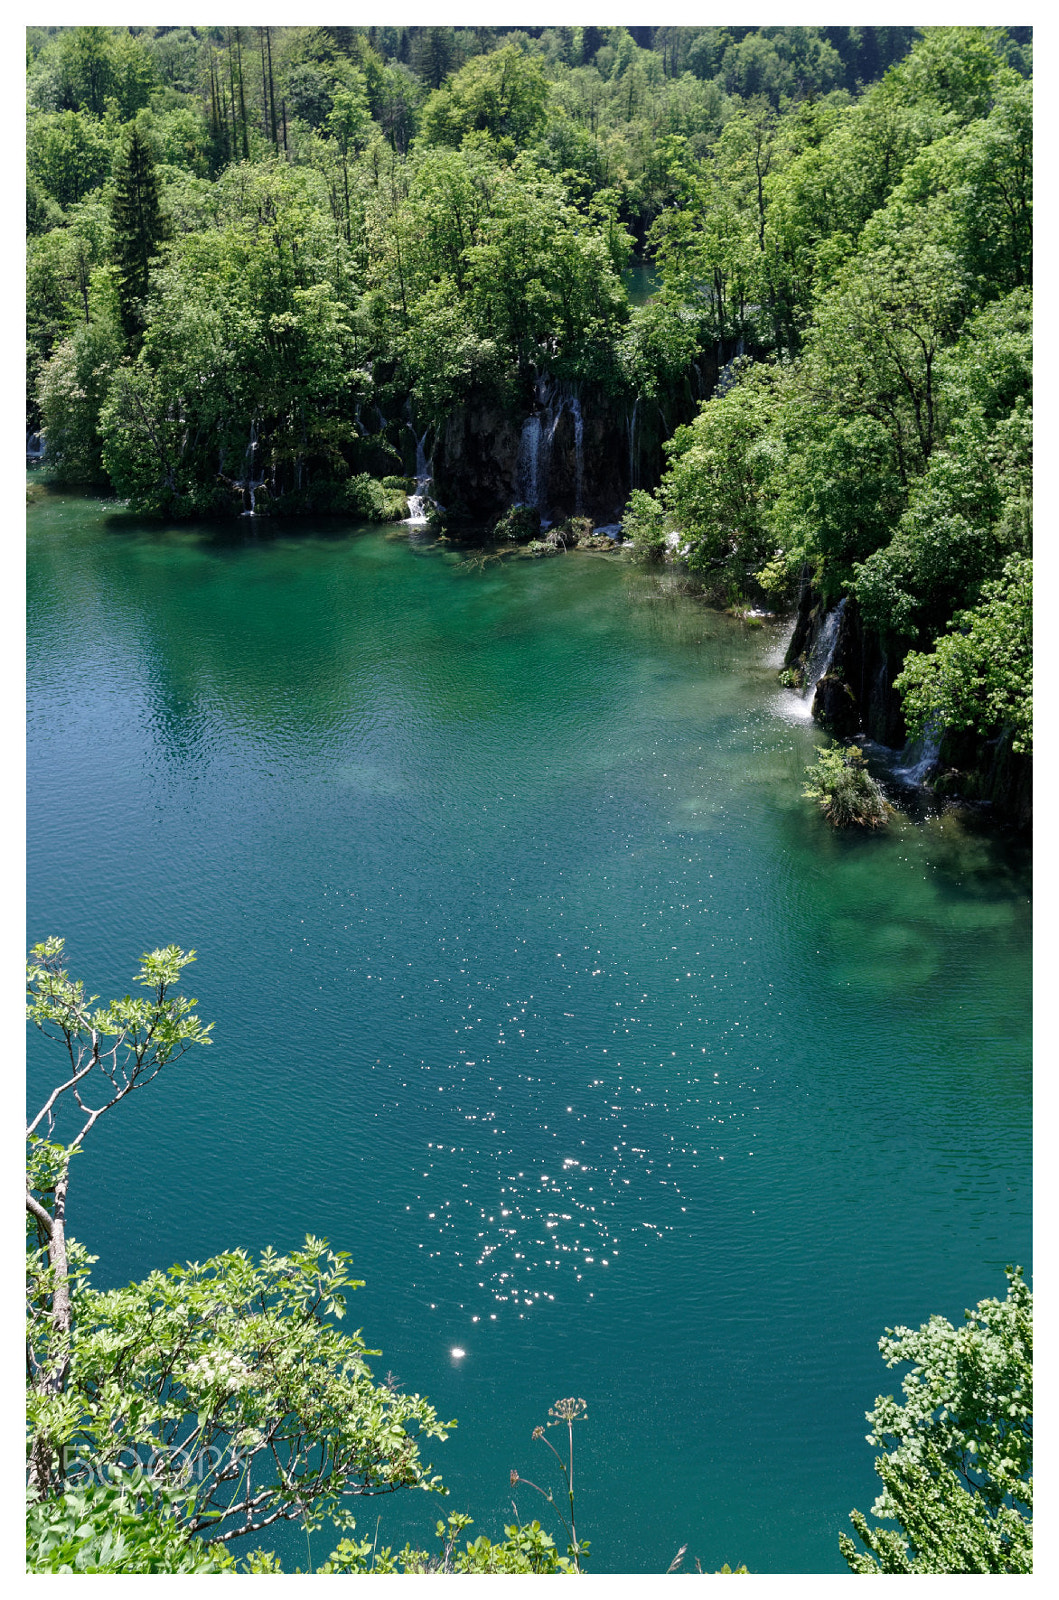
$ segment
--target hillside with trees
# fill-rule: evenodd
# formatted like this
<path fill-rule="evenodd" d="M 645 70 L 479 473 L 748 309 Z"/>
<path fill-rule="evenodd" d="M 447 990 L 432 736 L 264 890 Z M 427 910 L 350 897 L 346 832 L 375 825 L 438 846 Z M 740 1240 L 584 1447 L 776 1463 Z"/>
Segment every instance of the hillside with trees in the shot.
<path fill-rule="evenodd" d="M 1032 267 L 1031 30 L 964 28 L 87 28 L 27 30 L 27 434 L 41 435 L 49 477 L 110 488 L 136 511 L 168 517 L 333 514 L 380 521 L 402 517 L 415 479 L 431 479 L 434 524 L 480 532 L 523 503 L 522 534 L 567 517 L 620 521 L 644 558 L 678 557 L 713 601 L 801 609 L 788 666 L 796 677 L 830 608 L 849 601 L 819 714 L 839 736 L 860 729 L 889 744 L 947 733 L 939 764 L 951 785 L 1028 819 Z M 634 305 L 626 269 L 634 259 L 651 263 L 656 292 Z"/>

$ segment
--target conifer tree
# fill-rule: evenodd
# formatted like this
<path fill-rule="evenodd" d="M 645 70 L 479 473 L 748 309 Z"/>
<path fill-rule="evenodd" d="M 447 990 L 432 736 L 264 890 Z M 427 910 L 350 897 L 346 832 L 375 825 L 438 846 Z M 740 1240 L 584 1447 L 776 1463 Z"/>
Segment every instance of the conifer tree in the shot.
<path fill-rule="evenodd" d="M 117 268 L 119 305 L 123 329 L 130 344 L 138 343 L 143 329 L 143 302 L 148 291 L 151 258 L 155 255 L 165 232 L 153 155 L 144 133 L 136 123 L 130 129 L 115 170 L 115 190 L 112 208 L 114 231 L 114 257 Z"/>

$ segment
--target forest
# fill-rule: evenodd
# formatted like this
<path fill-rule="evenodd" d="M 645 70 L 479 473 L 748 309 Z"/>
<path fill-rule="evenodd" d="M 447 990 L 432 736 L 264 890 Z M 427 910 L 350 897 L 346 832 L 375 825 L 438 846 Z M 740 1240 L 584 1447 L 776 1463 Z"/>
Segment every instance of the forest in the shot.
<path fill-rule="evenodd" d="M 446 530 L 500 527 L 524 538 L 541 532 L 541 514 L 618 522 L 644 558 L 677 557 L 716 602 L 826 608 L 847 597 L 843 683 L 818 709 L 840 736 L 860 726 L 888 743 L 944 729 L 950 781 L 1024 822 L 1029 818 L 1032 206 L 1030 30 L 954 28 L 140 28 L 28 29 L 27 430 L 53 481 L 107 485 L 136 511 L 170 517 L 328 513 L 378 520 L 403 518 L 415 478 L 432 478 L 429 518 Z M 653 293 L 630 298 L 629 262 L 648 263 Z"/>
<path fill-rule="evenodd" d="M 1032 31 L 1029 27 L 84 27 L 27 28 L 26 433 L 33 483 L 116 507 L 84 580 L 58 519 L 44 529 L 47 604 L 106 593 L 110 561 L 126 560 L 144 637 L 114 659 L 174 661 L 151 726 L 172 734 L 173 771 L 209 769 L 194 719 L 228 675 L 209 652 L 228 626 L 249 683 L 259 647 L 266 690 L 247 694 L 249 728 L 295 652 L 267 765 L 267 817 L 286 817 L 281 756 L 314 715 L 329 728 L 363 622 L 354 580 L 340 592 L 352 620 L 337 645 L 281 564 L 258 581 L 245 618 L 190 546 L 153 565 L 128 530 L 221 529 L 232 546 L 343 526 L 405 524 L 446 550 L 522 560 L 585 550 L 645 568 L 731 633 L 785 623 L 790 642 L 767 668 L 831 737 L 804 791 L 837 828 L 798 835 L 780 799 L 781 864 L 760 896 L 736 856 L 722 914 L 787 892 L 796 839 L 814 849 L 801 898 L 833 891 L 818 931 L 784 934 L 784 980 L 807 951 L 812 1020 L 783 1047 L 813 1084 L 851 944 L 866 951 L 864 995 L 896 1002 L 873 1036 L 923 1013 L 914 1071 L 940 1057 L 930 1007 L 968 971 L 970 943 L 1014 961 L 1004 906 L 981 864 L 997 841 L 1021 851 L 1032 819 Z M 67 1234 L 67 1197 L 85 1136 L 116 1103 L 213 1038 L 177 985 L 195 953 L 173 943 L 144 954 L 129 994 L 96 1008 L 54 933 L 30 949 L 27 1016 L 60 1064 L 28 1129 L 28 1568 L 60 1572 L 280 1572 L 282 1524 L 304 1533 L 310 1572 L 575 1573 L 598 1566 L 573 1487 L 586 1401 L 558 1398 L 519 1459 L 555 1492 L 511 1471 L 513 1524 L 453 1511 L 395 1552 L 352 1498 L 446 1489 L 428 1456 L 453 1427 L 426 1398 L 374 1373 L 362 1334 L 338 1326 L 360 1281 L 345 1253 L 311 1232 L 296 1249 L 234 1247 L 121 1287 L 95 1288 L 89 1244 Z M 1019 1267 L 1008 1267 L 1006 1299 L 981 1299 L 959 1330 L 939 1314 L 878 1340 L 884 1363 L 913 1369 L 868 1415 L 882 1492 L 832 1543 L 852 1572 L 1030 1571 L 1032 1564 L 1032 1296 Z M 964 818 L 972 843 L 935 914 L 957 957 L 922 948 L 912 891 L 867 864 L 895 811 L 868 770 L 882 751 L 930 784 L 931 819 Z M 313 869 L 368 841 L 350 879 L 367 894 L 373 804 L 397 842 L 413 786 L 352 742 L 320 759 L 328 786 L 269 859 L 298 869 L 299 829 Z M 442 752 L 523 690 L 539 637 L 505 597 L 492 629 L 513 650 L 465 715 L 453 692 Z M 559 843 L 592 787 L 505 810 L 492 746 L 488 779 L 465 831 L 475 844 L 545 814 Z M 750 801 L 709 812 L 718 757 L 672 825 L 718 873 Z M 166 749 L 151 765 L 151 801 L 106 799 L 106 828 L 183 824 Z M 599 837 L 632 824 L 657 732 L 647 721 L 628 765 L 637 785 L 589 817 Z M 766 1019 L 780 965 L 751 970 L 722 1063 Z M 672 719 L 707 702 L 680 693 L 678 648 L 637 670 Z M 410 565 L 372 568 L 384 628 L 414 609 Z M 703 911 L 706 883 L 682 884 L 667 857 L 651 918 Z M 717 750 L 745 709 L 714 636 L 695 635 L 722 686 Z M 326 1116 L 364 1136 L 368 1080 L 389 1045 L 369 1042 L 367 1071 Z M 826 1118 L 854 1118 L 841 1072 L 865 1050 L 844 1023 Z M 326 1055 L 337 1082 L 373 1026 L 370 1002 Z M 416 589 L 425 618 L 412 648 L 444 665 L 449 636 Z M 340 984 L 326 1004 L 352 1007 L 352 911 L 342 910 Z M 995 1043 L 960 1065 L 960 1097 L 980 1064 L 1004 1090 L 1009 1059 Z M 170 572 L 188 578 L 180 621 L 153 632 Z M 867 1145 L 874 1156 L 912 1109 L 883 1099 Z M 456 579 L 430 601 L 486 636 Z M 224 909 L 241 915 L 266 875 L 256 857 Z M 644 920 L 640 967 L 678 952 Z M 890 872 L 920 850 L 911 800 Z M 305 1117 L 306 1083 L 292 1076 L 283 1137 Z M 535 1058 L 522 1122 L 535 1128 L 545 1080 Z M 376 906 L 368 940 L 378 994 L 385 911 Z M 304 1000 L 292 975 L 250 1011 Z M 643 1015 L 638 976 L 623 1025 L 611 1062 Z M 521 997 L 507 1024 L 513 1052 L 532 1029 Z M 48 651 L 75 629 L 72 609 L 45 629 Z M 416 968 L 428 969 L 402 922 L 401 967 Z M 586 983 L 604 976 L 605 956 L 585 945 Z M 423 1128 L 439 1137 L 436 1072 Z M 285 888 L 258 923 L 284 925 Z M 568 579 L 560 561 L 516 574 Z M 610 1111 L 631 1117 L 618 1075 Z M 307 816 L 336 822 L 319 846 Z M 301 879 L 287 897 L 311 917 Z M 868 1209 L 898 1202 L 882 1182 Z M 232 735 L 217 770 L 236 771 Z M 46 766 L 45 797 L 66 792 Z"/>

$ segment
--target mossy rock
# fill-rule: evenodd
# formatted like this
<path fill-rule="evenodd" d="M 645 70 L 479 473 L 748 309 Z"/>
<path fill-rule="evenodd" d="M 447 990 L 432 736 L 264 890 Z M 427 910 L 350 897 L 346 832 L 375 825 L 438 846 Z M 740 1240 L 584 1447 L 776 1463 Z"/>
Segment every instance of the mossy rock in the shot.
<path fill-rule="evenodd" d="M 852 689 L 837 674 L 829 673 L 819 679 L 815 689 L 812 706 L 812 716 L 837 737 L 844 737 L 857 731 L 860 721 L 858 704 Z"/>

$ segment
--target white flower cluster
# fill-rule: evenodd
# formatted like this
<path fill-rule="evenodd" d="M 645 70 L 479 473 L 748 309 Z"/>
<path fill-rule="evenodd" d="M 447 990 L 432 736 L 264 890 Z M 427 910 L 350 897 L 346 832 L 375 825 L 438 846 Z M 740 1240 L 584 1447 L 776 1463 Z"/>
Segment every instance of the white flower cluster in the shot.
<path fill-rule="evenodd" d="M 232 1393 L 247 1386 L 251 1380 L 251 1371 L 236 1353 L 222 1349 L 215 1349 L 196 1360 L 189 1369 L 189 1380 L 211 1389 L 218 1388 L 227 1393 Z"/>

